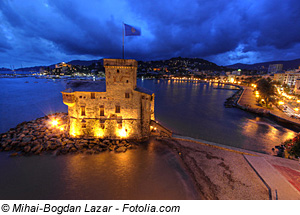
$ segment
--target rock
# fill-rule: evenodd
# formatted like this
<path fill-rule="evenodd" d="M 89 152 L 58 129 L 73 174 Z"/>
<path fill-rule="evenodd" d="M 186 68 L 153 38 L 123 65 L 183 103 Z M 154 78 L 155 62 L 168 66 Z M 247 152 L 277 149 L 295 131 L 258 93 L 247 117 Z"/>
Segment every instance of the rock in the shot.
<path fill-rule="evenodd" d="M 120 147 L 116 149 L 115 148 L 115 152 L 119 152 L 118 153 L 122 152 L 126 152 L 127 148 L 125 146 L 121 146 L 123 147 Z"/>
<path fill-rule="evenodd" d="M 108 145 L 110 144 L 110 141 L 109 140 L 105 140 L 104 139 L 103 144 Z"/>
<path fill-rule="evenodd" d="M 24 135 L 24 139 L 23 137 L 22 142 L 27 143 L 31 141 L 32 139 L 32 137 L 31 136 L 27 136 L 25 137 Z M 22 135 L 21 134 L 21 136 L 22 136 Z"/>
<path fill-rule="evenodd" d="M 41 147 L 41 145 L 38 145 L 34 146 L 31 150 L 31 152 L 34 152 L 40 149 Z"/>
<path fill-rule="evenodd" d="M 52 150 L 54 150 L 58 148 L 58 146 L 54 144 L 52 144 L 48 147 Z"/>
<path fill-rule="evenodd" d="M 18 153 L 16 152 L 12 153 L 8 156 L 13 157 L 18 156 Z"/>
<path fill-rule="evenodd" d="M 114 151 L 116 147 L 116 145 L 111 145 L 107 148 L 111 151 Z"/>
<path fill-rule="evenodd" d="M 71 147 L 69 151 L 70 152 L 76 152 L 78 150 L 74 147 Z"/>
<path fill-rule="evenodd" d="M 35 152 L 34 154 L 36 155 L 40 154 L 43 148 L 41 145 Z"/>
<path fill-rule="evenodd" d="M 23 151 L 27 153 L 31 150 L 31 147 L 28 145 L 24 147 Z"/>
<path fill-rule="evenodd" d="M 108 145 L 101 142 L 100 141 L 99 146 L 102 148 L 107 148 Z"/>
<path fill-rule="evenodd" d="M 1 144 L 3 148 L 7 148 L 6 147 L 8 144 L 8 142 L 4 141 L 6 142 L 2 142 Z"/>
<path fill-rule="evenodd" d="M 6 146 L 4 149 L 4 151 L 9 151 L 13 148 L 10 146 Z"/>
<path fill-rule="evenodd" d="M 13 141 L 11 144 L 11 146 L 17 146 L 19 143 L 19 141 Z"/>

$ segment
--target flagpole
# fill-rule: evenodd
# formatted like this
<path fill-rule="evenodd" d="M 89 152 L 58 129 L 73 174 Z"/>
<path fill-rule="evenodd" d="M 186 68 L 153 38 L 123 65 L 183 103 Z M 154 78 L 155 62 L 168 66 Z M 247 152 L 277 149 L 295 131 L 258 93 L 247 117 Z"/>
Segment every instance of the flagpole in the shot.
<path fill-rule="evenodd" d="M 122 24 L 122 34 L 123 38 L 121 39 L 123 39 L 122 48 L 122 57 L 124 60 L 124 33 L 125 35 L 124 30 L 124 21 Z"/>

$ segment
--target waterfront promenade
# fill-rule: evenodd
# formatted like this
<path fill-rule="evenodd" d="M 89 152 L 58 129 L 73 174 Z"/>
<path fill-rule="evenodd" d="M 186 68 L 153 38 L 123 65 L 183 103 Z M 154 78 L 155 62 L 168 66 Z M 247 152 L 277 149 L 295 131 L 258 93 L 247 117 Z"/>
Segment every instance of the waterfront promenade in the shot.
<path fill-rule="evenodd" d="M 242 107 L 244 109 L 246 109 L 252 112 L 263 113 L 268 113 L 268 112 L 272 115 L 276 117 L 280 120 L 290 123 L 294 124 L 300 127 L 300 119 L 295 119 L 288 116 L 277 108 L 276 106 L 273 106 L 274 109 L 272 110 L 267 109 L 257 105 L 255 94 L 254 96 L 253 92 L 253 88 L 245 86 L 241 86 L 244 90 L 239 100 L 238 101 L 238 105 Z"/>
<path fill-rule="evenodd" d="M 298 161 L 281 158 L 270 155 L 255 152 L 227 146 L 222 145 L 202 140 L 179 136 L 174 135 L 172 139 L 160 139 L 163 141 L 176 151 L 176 152 L 185 165 L 188 171 L 193 178 L 200 194 L 205 199 L 246 199 L 287 200 L 300 200 L 300 165 Z"/>

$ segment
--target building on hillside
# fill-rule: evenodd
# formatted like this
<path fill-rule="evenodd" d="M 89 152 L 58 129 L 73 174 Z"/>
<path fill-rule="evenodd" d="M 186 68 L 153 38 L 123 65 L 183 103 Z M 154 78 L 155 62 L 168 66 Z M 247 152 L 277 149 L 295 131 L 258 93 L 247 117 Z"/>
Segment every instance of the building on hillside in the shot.
<path fill-rule="evenodd" d="M 70 119 L 69 126 L 69 132 L 72 137 L 91 137 L 115 139 L 127 138 L 128 139 L 142 139 L 150 137 L 150 126 L 154 119 L 154 94 L 137 86 L 137 61 L 133 60 L 117 59 L 104 59 L 104 64 L 106 75 L 106 82 L 87 82 L 77 81 L 70 84 L 70 88 L 62 92 L 64 104 L 68 105 L 68 114 Z"/>
<path fill-rule="evenodd" d="M 281 72 L 283 68 L 283 64 L 270 64 L 268 69 L 268 73 L 273 74 L 277 72 Z"/>
<path fill-rule="evenodd" d="M 300 79 L 297 79 L 295 83 L 294 92 L 294 93 L 299 95 L 300 93 Z"/>
<path fill-rule="evenodd" d="M 292 73 L 286 72 L 283 79 L 283 84 L 286 84 L 291 87 L 291 86 L 295 86 L 296 82 L 296 80 L 300 78 L 300 73 Z"/>
<path fill-rule="evenodd" d="M 274 79 L 272 80 L 279 82 L 281 84 L 283 84 L 284 76 L 285 78 L 285 73 L 283 72 L 278 72 L 280 73 L 275 73 L 274 75 Z"/>
<path fill-rule="evenodd" d="M 55 65 L 55 68 L 62 68 L 67 67 L 71 68 L 73 66 L 70 64 L 68 64 L 64 62 L 62 62 L 60 63 Z"/>

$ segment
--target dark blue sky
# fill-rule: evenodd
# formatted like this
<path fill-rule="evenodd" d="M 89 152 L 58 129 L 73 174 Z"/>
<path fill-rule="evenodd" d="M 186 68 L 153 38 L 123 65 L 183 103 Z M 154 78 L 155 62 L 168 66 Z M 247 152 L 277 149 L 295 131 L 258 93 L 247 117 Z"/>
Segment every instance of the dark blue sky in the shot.
<path fill-rule="evenodd" d="M 103 57 L 122 58 L 122 22 L 142 28 L 142 33 L 141 37 L 125 37 L 125 57 L 140 60 L 148 60 L 167 59 L 175 56 L 204 58 L 223 66 L 239 62 L 246 63 L 254 63 L 273 60 L 288 60 L 300 58 L 300 0 L 186 0 L 182 1 L 159 0 L 155 1 L 127 0 L 122 1 L 104 0 L 0 0 L 0 67 L 9 67 L 13 64 L 15 68 L 23 66 L 47 65 L 63 61 L 69 61 L 74 59 L 89 60 Z"/>

